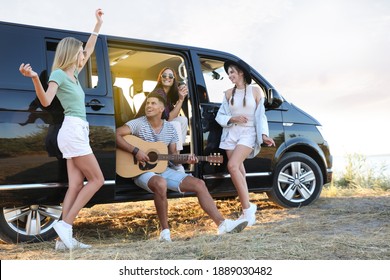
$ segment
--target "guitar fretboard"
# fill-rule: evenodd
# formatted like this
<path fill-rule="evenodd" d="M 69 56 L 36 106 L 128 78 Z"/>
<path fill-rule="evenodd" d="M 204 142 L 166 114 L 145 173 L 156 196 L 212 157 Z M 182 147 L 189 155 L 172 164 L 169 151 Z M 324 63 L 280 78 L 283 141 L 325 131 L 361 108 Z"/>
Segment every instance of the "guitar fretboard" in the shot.
<path fill-rule="evenodd" d="M 183 162 L 187 161 L 190 155 L 182 154 L 177 155 L 165 154 L 158 154 L 158 159 L 161 160 L 178 161 L 183 161 Z M 208 156 L 196 156 L 199 161 L 208 161 Z"/>

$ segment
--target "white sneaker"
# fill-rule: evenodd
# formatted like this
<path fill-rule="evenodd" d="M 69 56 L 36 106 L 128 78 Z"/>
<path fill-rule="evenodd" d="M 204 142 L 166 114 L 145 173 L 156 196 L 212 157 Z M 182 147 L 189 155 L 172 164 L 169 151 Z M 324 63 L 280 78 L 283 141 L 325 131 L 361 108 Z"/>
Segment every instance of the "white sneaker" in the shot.
<path fill-rule="evenodd" d="M 54 230 L 55 230 L 60 238 L 64 244 L 68 249 L 74 249 L 72 239 L 73 234 L 72 227 L 69 227 L 71 228 L 65 226 L 63 221 L 61 220 L 53 225 Z"/>
<path fill-rule="evenodd" d="M 247 226 L 248 222 L 248 221 L 244 219 L 242 219 L 234 220 L 226 219 L 219 225 L 218 230 L 218 235 L 221 235 L 227 233 L 236 233 L 240 232 Z"/>
<path fill-rule="evenodd" d="M 161 231 L 159 241 L 162 242 L 172 242 L 170 235 L 170 230 L 168 229 L 163 229 L 165 230 Z"/>
<path fill-rule="evenodd" d="M 72 239 L 73 248 L 86 249 L 88 249 L 92 247 L 91 245 L 85 244 L 76 240 L 77 239 L 73 238 Z M 67 248 L 63 242 L 61 241 L 63 240 L 57 240 L 55 246 L 55 250 L 63 250 L 67 249 Z"/>
<path fill-rule="evenodd" d="M 243 213 L 240 217 L 239 219 L 246 219 L 248 222 L 248 226 L 253 226 L 256 222 L 256 217 L 257 205 L 252 203 L 251 202 L 249 208 L 245 209 L 243 209 Z"/>

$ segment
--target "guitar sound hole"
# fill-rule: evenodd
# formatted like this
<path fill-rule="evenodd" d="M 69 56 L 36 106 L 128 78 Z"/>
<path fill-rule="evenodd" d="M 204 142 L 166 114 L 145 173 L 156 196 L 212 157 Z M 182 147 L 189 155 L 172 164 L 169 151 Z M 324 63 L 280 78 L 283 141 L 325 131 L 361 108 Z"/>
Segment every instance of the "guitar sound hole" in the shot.
<path fill-rule="evenodd" d="M 155 152 L 150 152 L 149 151 L 148 156 L 150 160 L 150 162 L 154 162 L 158 160 L 158 154 Z"/>

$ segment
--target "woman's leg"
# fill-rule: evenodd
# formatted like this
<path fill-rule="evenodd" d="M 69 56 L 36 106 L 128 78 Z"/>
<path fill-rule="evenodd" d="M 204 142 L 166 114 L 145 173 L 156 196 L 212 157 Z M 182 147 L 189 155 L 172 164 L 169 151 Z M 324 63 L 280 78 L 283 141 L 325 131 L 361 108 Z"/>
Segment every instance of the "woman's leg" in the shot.
<path fill-rule="evenodd" d="M 172 121 L 176 121 L 180 123 L 182 135 L 182 139 L 183 143 L 185 143 L 187 134 L 188 126 L 188 121 L 187 117 L 183 116 L 178 116 Z"/>
<path fill-rule="evenodd" d="M 182 150 L 185 143 L 187 134 L 188 126 L 188 119 L 184 116 L 179 116 L 174 119 L 171 122 L 174 126 L 177 131 L 179 139 L 179 142 L 177 150 Z"/>
<path fill-rule="evenodd" d="M 62 218 L 64 219 L 68 214 L 76 198 L 83 186 L 84 179 L 84 175 L 81 172 L 74 164 L 73 160 L 71 159 L 67 159 L 67 166 L 68 180 L 69 184 L 68 185 L 68 189 L 65 196 L 62 207 Z"/>
<path fill-rule="evenodd" d="M 74 221 L 79 212 L 88 202 L 104 183 L 104 178 L 102 172 L 94 154 L 89 154 L 89 155 L 72 158 L 73 165 L 71 165 L 71 170 L 67 171 L 72 173 L 68 177 L 74 177 L 75 185 L 75 192 L 77 192 L 80 182 L 81 174 L 83 175 L 82 177 L 87 179 L 87 184 L 80 189 L 75 199 L 73 192 L 69 196 L 69 201 L 71 202 L 73 198 L 73 202 L 66 211 L 67 211 L 66 216 L 62 216 L 64 221 L 69 224 L 73 224 Z"/>
<path fill-rule="evenodd" d="M 183 141 L 181 129 L 180 123 L 176 121 L 171 121 L 170 123 L 172 124 L 176 131 L 178 136 L 178 140 L 179 138 L 177 145 L 176 144 L 177 151 L 179 151 L 183 150 Z"/>
<path fill-rule="evenodd" d="M 240 201 L 243 209 L 249 208 L 249 196 L 247 184 L 246 179 L 246 174 L 243 162 L 248 156 L 251 153 L 252 149 L 246 146 L 241 145 L 237 145 L 235 149 L 226 151 L 228 158 L 228 162 L 227 166 L 232 179 L 232 181 L 237 190 Z"/>

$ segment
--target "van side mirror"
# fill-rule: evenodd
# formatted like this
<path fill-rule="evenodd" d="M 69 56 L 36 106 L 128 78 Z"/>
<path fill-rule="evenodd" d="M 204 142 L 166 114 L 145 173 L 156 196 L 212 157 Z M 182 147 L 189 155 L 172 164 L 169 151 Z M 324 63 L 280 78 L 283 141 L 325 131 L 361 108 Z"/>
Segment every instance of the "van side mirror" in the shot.
<path fill-rule="evenodd" d="M 274 109 L 279 107 L 283 102 L 283 98 L 280 95 L 275 89 L 271 88 L 270 87 L 267 91 L 266 102 L 265 107 Z"/>

